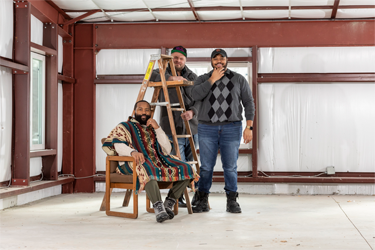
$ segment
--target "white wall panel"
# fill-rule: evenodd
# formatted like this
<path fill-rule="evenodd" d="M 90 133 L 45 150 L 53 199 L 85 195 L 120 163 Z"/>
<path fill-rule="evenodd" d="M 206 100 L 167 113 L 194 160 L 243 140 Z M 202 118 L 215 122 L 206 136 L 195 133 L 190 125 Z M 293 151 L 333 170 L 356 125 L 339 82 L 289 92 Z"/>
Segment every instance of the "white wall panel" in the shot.
<path fill-rule="evenodd" d="M 11 176 L 11 157 L 12 135 L 12 70 L 4 67 L 0 67 L 0 182 L 6 181 L 10 180 Z"/>
<path fill-rule="evenodd" d="M 31 15 L 31 42 L 41 45 L 43 45 L 43 23 L 38 19 L 35 16 Z"/>
<path fill-rule="evenodd" d="M 118 49 L 114 50 L 110 49 L 106 49 L 100 51 L 97 56 L 96 68 L 98 75 L 103 74 L 109 75 L 112 74 L 116 75 L 121 74 L 145 74 L 151 54 L 161 54 L 160 49 Z M 158 68 L 157 62 L 154 69 Z"/>
<path fill-rule="evenodd" d="M 113 128 L 115 128 L 121 121 L 127 121 L 128 117 L 131 116 L 141 85 L 139 84 L 97 84 L 96 87 L 96 171 L 105 171 L 105 159 L 106 155 L 101 147 L 101 139 L 109 134 Z M 153 92 L 153 88 L 149 88 L 147 91 L 144 99 L 150 102 Z M 160 111 L 157 107 L 154 118 L 158 123 L 159 121 Z"/>
<path fill-rule="evenodd" d="M 242 15 L 240 10 L 236 11 L 197 11 L 197 13 L 201 20 L 225 20 L 238 19 L 242 18 Z"/>
<path fill-rule="evenodd" d="M 59 34 L 58 36 L 58 73 L 62 73 L 63 61 L 63 39 Z"/>
<path fill-rule="evenodd" d="M 32 157 L 34 158 L 30 158 L 30 177 L 39 175 L 41 174 L 42 164 L 42 157 Z"/>
<path fill-rule="evenodd" d="M 58 143 L 57 156 L 58 172 L 60 172 L 62 167 L 62 163 L 63 143 L 63 87 L 61 81 L 59 81 L 58 84 Z"/>
<path fill-rule="evenodd" d="M 12 59 L 13 37 L 13 1 L 11 0 L 1 0 L 0 3 L 0 56 Z"/>
<path fill-rule="evenodd" d="M 259 48 L 259 73 L 337 73 L 341 72 L 345 73 L 356 72 L 375 72 L 375 47 L 317 47 L 285 48 Z"/>
<path fill-rule="evenodd" d="M 244 9 L 243 14 L 245 18 L 260 19 L 270 19 L 285 18 L 289 17 L 289 11 L 287 10 L 245 10 Z"/>
<path fill-rule="evenodd" d="M 258 166 L 260 170 L 267 171 L 324 171 L 327 166 L 334 166 L 337 172 L 375 172 L 375 132 L 373 124 L 375 124 L 375 83 L 366 84 L 360 83 L 340 83 L 302 84 L 284 83 L 282 84 L 262 84 L 258 86 L 259 102 L 258 110 L 259 114 L 259 145 Z"/>
<path fill-rule="evenodd" d="M 373 8 L 369 9 L 338 9 L 337 13 L 336 18 L 374 18 L 375 16 L 375 9 Z"/>

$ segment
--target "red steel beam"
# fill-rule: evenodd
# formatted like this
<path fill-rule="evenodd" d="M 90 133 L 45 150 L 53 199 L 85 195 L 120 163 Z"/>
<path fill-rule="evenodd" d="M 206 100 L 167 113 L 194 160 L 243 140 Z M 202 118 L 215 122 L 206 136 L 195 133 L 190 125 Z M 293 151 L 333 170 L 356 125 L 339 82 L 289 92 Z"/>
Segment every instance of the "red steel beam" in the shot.
<path fill-rule="evenodd" d="M 82 15 L 72 19 L 68 21 L 63 24 L 65 27 L 65 25 L 69 25 L 74 23 L 87 17 L 93 14 L 102 11 L 100 10 L 92 10 Z"/>
<path fill-rule="evenodd" d="M 32 7 L 31 11 L 34 16 L 44 23 L 58 23 L 59 16 L 59 12 L 55 9 L 49 4 L 45 1 L 35 0 L 29 0 L 29 3 L 31 3 Z"/>
<path fill-rule="evenodd" d="M 201 21 L 196 11 L 192 2 L 192 0 L 188 0 L 189 5 L 191 10 L 193 13 L 196 20 L 200 22 Z"/>
<path fill-rule="evenodd" d="M 76 81 L 74 85 L 74 122 L 74 175 L 77 177 L 89 176 L 95 174 L 95 90 L 94 79 L 95 69 L 93 68 L 94 62 L 94 49 L 86 49 L 84 50 L 75 50 L 74 55 L 74 73 Z M 91 24 L 92 25 L 75 25 L 75 31 L 74 35 L 75 39 L 75 46 L 82 47 L 94 47 L 93 31 L 95 26 Z M 92 178 L 82 179 L 76 180 L 74 187 L 74 192 L 94 192 L 95 188 L 94 183 Z"/>
<path fill-rule="evenodd" d="M 64 83 L 73 83 L 73 84 L 75 83 L 75 79 L 71 77 L 59 74 L 57 76 L 58 80 L 62 81 Z"/>
<path fill-rule="evenodd" d="M 269 73 L 265 74 L 258 74 L 258 83 L 272 83 L 293 82 L 303 82 L 307 83 L 320 82 L 375 82 L 375 73 L 316 73 Z"/>
<path fill-rule="evenodd" d="M 375 178 L 367 177 L 258 177 L 256 178 L 252 177 L 248 177 L 238 176 L 237 182 L 250 182 L 269 183 L 267 182 L 276 183 L 367 183 L 371 184 L 375 183 Z M 213 176 L 213 182 L 224 182 L 224 177 Z"/>
<path fill-rule="evenodd" d="M 7 58 L 1 57 L 0 58 L 0 66 L 6 67 L 15 70 L 19 70 L 24 72 L 28 72 L 29 71 L 29 67 L 28 66 L 13 62 L 12 60 Z"/>
<path fill-rule="evenodd" d="M 375 42 L 375 20 L 368 20 L 354 21 L 340 20 L 335 22 L 329 21 L 305 21 L 255 22 L 231 22 L 179 23 L 122 24 L 97 24 L 97 49 L 118 49 L 149 48 L 172 47 L 184 40 L 184 46 L 192 48 L 233 47 L 247 47 L 252 44 L 256 44 L 260 47 L 287 47 L 310 46 L 374 46 Z M 220 37 L 220 39 L 211 39 L 217 34 L 221 34 L 223 30 L 230 30 L 231 32 Z M 77 27 L 81 25 L 83 26 L 89 24 L 77 24 Z M 76 44 L 76 47 L 81 47 L 81 45 Z M 143 32 L 139 32 L 141 28 Z"/>
<path fill-rule="evenodd" d="M 51 0 L 44 0 L 50 5 L 63 16 L 66 20 L 70 20 L 71 18 L 60 8 Z"/>
<path fill-rule="evenodd" d="M 335 0 L 332 10 L 331 19 L 335 19 L 336 17 L 337 12 L 339 5 L 340 0 Z"/>
<path fill-rule="evenodd" d="M 15 74 L 13 80 L 13 132 L 12 159 L 12 185 L 29 185 L 30 181 L 30 109 L 30 78 L 29 74 Z M 14 62 L 24 65 L 29 68 L 30 62 L 30 42 L 31 10 L 30 4 L 27 2 L 22 3 L 17 3 L 14 9 Z"/>
<path fill-rule="evenodd" d="M 218 6 L 214 7 L 194 7 L 195 11 L 233 11 L 240 10 L 240 6 Z M 289 6 L 243 6 L 243 10 L 289 10 Z M 291 6 L 291 10 L 300 10 L 307 9 L 305 10 L 314 9 L 332 9 L 333 6 L 322 5 L 324 6 Z M 155 12 L 166 12 L 187 11 L 191 11 L 191 8 L 184 7 L 182 8 L 153 8 L 152 11 Z M 148 8 L 139 8 L 137 9 L 122 9 L 112 10 L 104 9 L 105 12 L 149 12 Z M 339 9 L 360 9 L 375 8 L 375 5 L 347 5 L 343 6 L 339 6 Z M 65 12 L 77 12 L 77 10 L 64 9 Z M 92 10 L 79 10 L 79 12 L 88 12 Z"/>

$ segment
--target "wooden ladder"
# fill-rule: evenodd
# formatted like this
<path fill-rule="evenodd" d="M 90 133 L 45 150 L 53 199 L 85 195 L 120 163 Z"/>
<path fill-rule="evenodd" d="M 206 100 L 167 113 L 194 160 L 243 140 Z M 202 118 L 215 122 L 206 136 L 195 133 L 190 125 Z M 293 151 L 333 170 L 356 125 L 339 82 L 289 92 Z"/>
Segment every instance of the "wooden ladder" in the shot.
<path fill-rule="evenodd" d="M 144 99 L 145 94 L 148 87 L 154 87 L 154 90 L 151 103 L 151 118 L 154 115 L 156 106 L 165 106 L 167 110 L 173 141 L 174 148 L 178 157 L 181 159 L 181 156 L 178 144 L 178 138 L 189 138 L 190 145 L 193 155 L 194 161 L 186 162 L 191 165 L 195 163 L 198 175 L 200 171 L 199 163 L 189 122 L 184 120 L 186 130 L 187 134 L 183 135 L 177 135 L 174 122 L 172 111 L 186 112 L 180 87 L 193 85 L 193 81 L 166 81 L 165 76 L 165 72 L 169 63 L 173 76 L 177 76 L 172 56 L 162 55 L 151 55 L 147 70 L 141 86 L 139 94 L 137 98 L 137 102 Z M 150 82 L 149 80 L 156 62 L 158 60 L 159 71 L 161 78 L 161 82 Z M 171 104 L 168 92 L 168 88 L 175 88 L 180 102 Z M 184 192 L 189 215 L 193 213 L 187 188 L 186 188 Z M 165 102 L 158 102 L 158 98 L 161 90 L 163 90 Z M 148 199 L 146 204 L 149 204 Z M 135 112 L 133 111 L 133 117 Z"/>

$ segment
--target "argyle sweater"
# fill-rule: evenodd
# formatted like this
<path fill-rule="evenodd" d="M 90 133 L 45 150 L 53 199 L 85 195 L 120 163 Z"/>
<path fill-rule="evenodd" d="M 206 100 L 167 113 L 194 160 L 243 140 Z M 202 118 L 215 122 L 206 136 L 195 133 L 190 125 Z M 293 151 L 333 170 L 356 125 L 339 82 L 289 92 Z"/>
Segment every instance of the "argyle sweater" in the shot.
<path fill-rule="evenodd" d="M 243 120 L 242 113 L 244 106 L 246 120 L 253 120 L 255 113 L 254 99 L 253 99 L 250 87 L 246 79 L 241 75 L 229 69 L 227 69 L 222 78 L 217 81 L 212 85 L 208 80 L 211 76 L 213 71 L 198 77 L 192 89 L 192 95 L 195 101 L 201 101 L 202 103 L 198 115 L 198 119 L 199 123 L 217 125 L 226 124 L 230 122 L 239 121 Z"/>

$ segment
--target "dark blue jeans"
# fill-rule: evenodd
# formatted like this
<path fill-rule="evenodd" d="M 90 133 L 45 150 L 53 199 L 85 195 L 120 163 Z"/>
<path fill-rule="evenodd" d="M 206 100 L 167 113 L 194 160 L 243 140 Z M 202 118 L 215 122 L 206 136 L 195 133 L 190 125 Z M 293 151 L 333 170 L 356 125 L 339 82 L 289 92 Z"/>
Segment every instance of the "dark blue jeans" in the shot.
<path fill-rule="evenodd" d="M 178 139 L 179 148 L 181 156 L 181 160 L 186 162 L 189 161 L 194 161 L 193 156 L 190 145 L 189 139 L 187 138 L 178 138 L 177 141 Z M 171 140 L 172 142 L 172 149 L 171 153 L 172 155 L 176 155 L 176 152 L 174 147 L 173 140 L 172 135 L 168 135 L 169 140 Z M 198 144 L 198 134 L 194 134 L 196 135 L 193 135 L 193 139 L 195 147 L 197 148 Z"/>
<path fill-rule="evenodd" d="M 237 192 L 237 161 L 238 159 L 240 142 L 242 134 L 242 125 L 241 120 L 224 125 L 214 125 L 198 124 L 199 145 L 201 166 L 200 167 L 200 172 L 199 191 L 209 193 L 212 183 L 213 170 L 215 166 L 218 154 L 218 150 L 220 149 L 221 159 L 224 172 L 225 184 L 224 190 L 228 193 L 230 191 Z"/>

